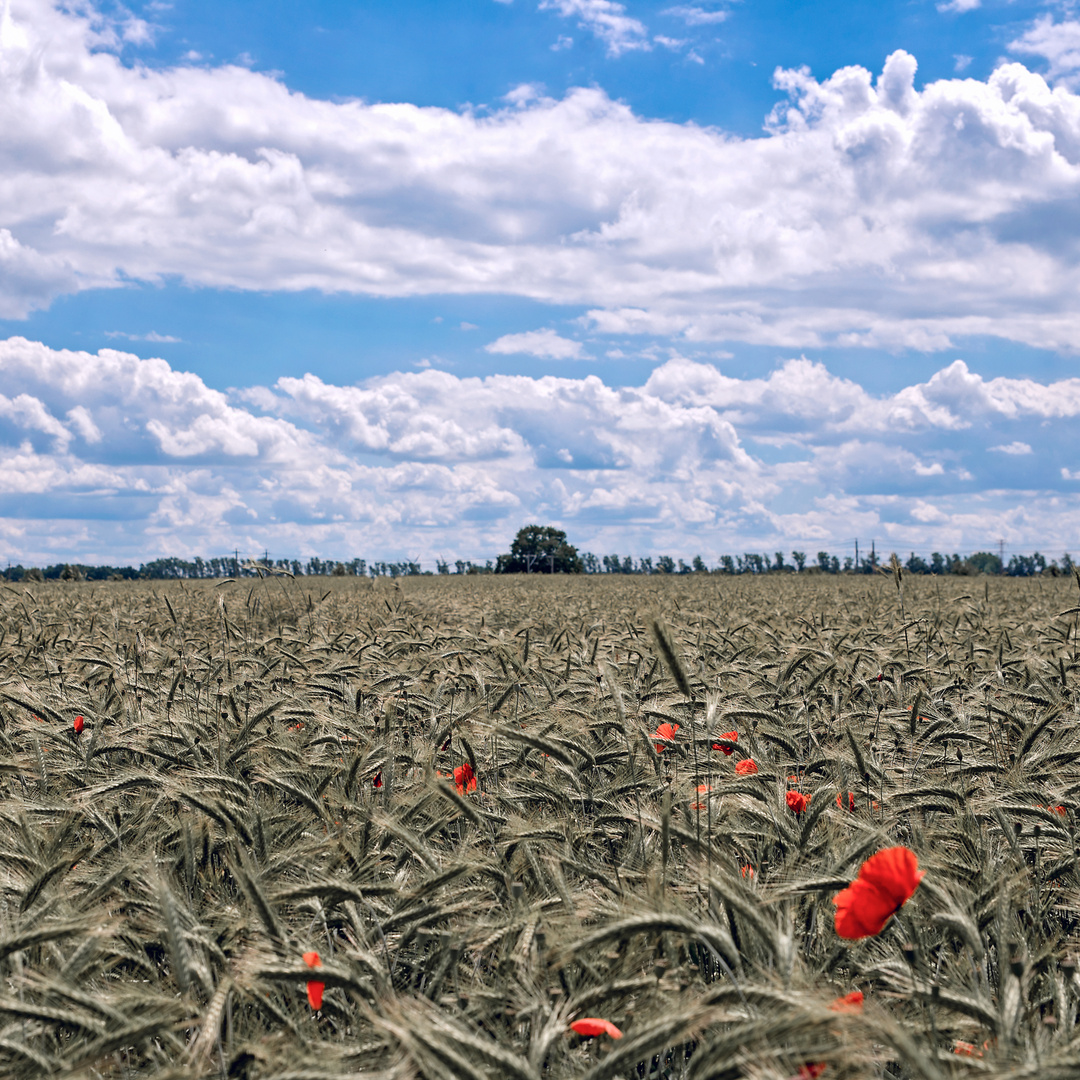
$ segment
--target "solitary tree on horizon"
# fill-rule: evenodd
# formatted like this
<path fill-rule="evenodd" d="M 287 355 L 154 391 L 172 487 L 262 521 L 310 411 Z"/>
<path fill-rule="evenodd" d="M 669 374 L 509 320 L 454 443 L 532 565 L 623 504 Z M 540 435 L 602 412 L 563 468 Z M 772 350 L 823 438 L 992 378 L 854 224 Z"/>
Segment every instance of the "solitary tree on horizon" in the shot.
<path fill-rule="evenodd" d="M 576 548 L 567 542 L 566 533 L 553 527 L 531 524 L 520 529 L 511 545 L 510 553 L 498 556 L 496 573 L 581 573 L 583 568 Z"/>

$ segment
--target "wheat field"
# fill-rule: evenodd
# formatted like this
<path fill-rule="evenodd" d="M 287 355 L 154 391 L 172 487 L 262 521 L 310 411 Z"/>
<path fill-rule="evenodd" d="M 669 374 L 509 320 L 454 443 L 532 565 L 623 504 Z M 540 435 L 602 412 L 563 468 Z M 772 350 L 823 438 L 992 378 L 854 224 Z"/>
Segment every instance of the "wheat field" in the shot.
<path fill-rule="evenodd" d="M 398 582 L 280 576 L 215 583 L 48 583 L 0 591 L 0 1076 L 331 1078 L 348 1076 L 539 1080 L 1027 1077 L 1051 1080 L 1080 1076 L 1080 885 L 1077 583 L 1072 579 L 615 576 L 412 577 Z M 854 942 L 836 935 L 833 900 L 872 853 L 899 844 L 914 850 L 926 877 L 878 935 Z M 569 1027 L 580 1018 L 604 1018 L 622 1033 L 588 1038 Z M 865 995 L 861 1009 L 836 1006 L 855 990 Z"/>

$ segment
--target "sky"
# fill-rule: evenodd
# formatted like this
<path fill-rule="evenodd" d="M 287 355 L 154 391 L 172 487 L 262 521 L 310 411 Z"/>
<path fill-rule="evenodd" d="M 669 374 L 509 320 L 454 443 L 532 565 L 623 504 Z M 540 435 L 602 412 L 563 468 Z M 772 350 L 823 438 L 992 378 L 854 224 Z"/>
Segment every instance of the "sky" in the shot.
<path fill-rule="evenodd" d="M 854 545 L 908 552 L 1080 552 L 1080 13 L 1072 2 L 885 0 L 872 5 L 768 0 L 375 0 L 106 2 L 0 1 L 0 564 L 138 563 L 159 557 L 226 554 L 421 561 L 494 558 L 526 523 L 555 524 L 584 552 L 683 557 L 796 550 L 851 555 Z"/>

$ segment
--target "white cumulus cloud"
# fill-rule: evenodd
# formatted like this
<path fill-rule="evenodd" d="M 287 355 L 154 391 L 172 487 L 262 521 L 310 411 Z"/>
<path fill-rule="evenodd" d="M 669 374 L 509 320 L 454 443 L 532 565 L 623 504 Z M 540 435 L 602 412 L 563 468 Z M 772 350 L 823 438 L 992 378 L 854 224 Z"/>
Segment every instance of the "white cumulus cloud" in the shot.
<path fill-rule="evenodd" d="M 546 359 L 566 360 L 584 358 L 584 348 L 581 342 L 561 337 L 556 331 L 549 329 L 530 331 L 504 335 L 484 347 L 487 352 L 497 354 L 526 354 Z"/>
<path fill-rule="evenodd" d="M 58 350 L 16 336 L 0 342 L 0 555 L 15 561 L 136 561 L 164 554 L 216 554 L 223 548 L 381 559 L 453 551 L 463 558 L 491 557 L 529 520 L 558 522 L 584 550 L 691 555 L 795 547 L 839 547 L 857 533 L 897 548 L 968 550 L 983 543 L 988 519 L 1013 548 L 1066 549 L 1080 524 L 1072 432 L 1080 416 L 1080 378 L 1045 384 L 1029 378 L 984 378 L 960 360 L 891 394 L 877 394 L 802 357 L 785 360 L 764 378 L 738 378 L 715 366 L 675 356 L 654 369 L 641 386 L 618 386 L 597 377 L 511 376 L 463 377 L 433 369 L 393 373 L 345 387 L 308 375 L 223 393 L 163 361 L 110 349 L 94 353 Z"/>
<path fill-rule="evenodd" d="M 1059 22 L 1047 14 L 1037 18 L 1021 36 L 1008 43 L 1008 47 L 1011 52 L 1039 57 L 1046 61 L 1048 69 L 1048 77 L 1067 85 L 1074 85 L 1080 65 L 1080 22 L 1066 18 Z"/>
<path fill-rule="evenodd" d="M 785 97 L 761 138 L 738 138 L 715 129 L 643 118 L 596 88 L 574 88 L 558 101 L 531 87 L 491 113 L 309 98 L 270 76 L 233 65 L 149 69 L 120 62 L 123 28 L 82 5 L 61 8 L 46 0 L 7 0 L 0 45 L 0 317 L 19 317 L 77 290 L 177 279 L 193 286 L 269 291 L 306 290 L 386 296 L 499 293 L 590 308 L 598 333 L 667 335 L 690 341 L 745 341 L 793 351 L 820 345 L 938 350 L 978 334 L 1059 350 L 1080 350 L 1080 321 L 1073 302 L 1080 282 L 1080 97 L 1015 62 L 1000 65 L 987 80 L 941 79 L 917 88 L 915 58 L 900 50 L 887 58 L 879 75 L 853 65 L 820 80 L 801 70 L 777 71 L 774 81 Z M 609 0 L 551 0 L 555 11 L 604 33 L 613 50 L 651 43 L 646 27 Z M 1067 23 L 1041 23 L 1020 40 L 1064 72 L 1073 61 Z"/>

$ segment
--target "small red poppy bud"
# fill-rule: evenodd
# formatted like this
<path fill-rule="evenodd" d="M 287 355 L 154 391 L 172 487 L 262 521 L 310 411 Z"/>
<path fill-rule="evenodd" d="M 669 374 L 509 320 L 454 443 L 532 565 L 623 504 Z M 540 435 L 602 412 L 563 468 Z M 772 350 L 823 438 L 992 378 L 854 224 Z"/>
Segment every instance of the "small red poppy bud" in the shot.
<path fill-rule="evenodd" d="M 73 726 L 75 735 L 81 734 L 84 728 L 84 718 L 80 715 L 75 717 Z"/>
<path fill-rule="evenodd" d="M 321 1009 L 325 982 L 312 980 L 306 983 L 307 995 L 311 1009 L 316 1010 Z M 315 969 L 321 967 L 321 959 L 317 951 L 309 951 L 302 954 L 303 961 L 310 968 Z"/>
<path fill-rule="evenodd" d="M 856 990 L 834 1000 L 829 1006 L 832 1011 L 844 1013 L 858 1013 L 863 1011 L 864 995 L 862 991 Z"/>
<path fill-rule="evenodd" d="M 380 769 L 373 777 L 373 787 L 377 789 L 383 787 L 383 782 Z"/>

